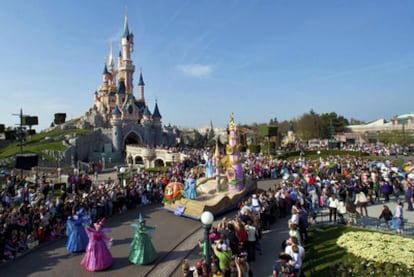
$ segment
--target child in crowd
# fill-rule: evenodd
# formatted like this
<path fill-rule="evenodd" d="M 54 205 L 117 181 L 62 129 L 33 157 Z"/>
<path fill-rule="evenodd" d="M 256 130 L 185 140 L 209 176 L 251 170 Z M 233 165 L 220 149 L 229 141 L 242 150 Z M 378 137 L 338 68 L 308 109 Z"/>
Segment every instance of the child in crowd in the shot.
<path fill-rule="evenodd" d="M 27 236 L 26 241 L 26 243 L 28 247 L 28 249 L 32 249 L 40 244 L 39 243 L 39 242 L 37 234 L 35 230 L 34 230 Z"/>

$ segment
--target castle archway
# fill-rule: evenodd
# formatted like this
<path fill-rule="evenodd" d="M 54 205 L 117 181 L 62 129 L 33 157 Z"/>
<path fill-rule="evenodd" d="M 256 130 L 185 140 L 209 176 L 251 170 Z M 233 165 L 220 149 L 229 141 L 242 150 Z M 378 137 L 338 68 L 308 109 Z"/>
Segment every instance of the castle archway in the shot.
<path fill-rule="evenodd" d="M 132 131 L 126 135 L 124 139 L 124 144 L 127 145 L 133 144 L 134 145 L 141 145 L 143 141 L 141 137 L 141 136 L 136 133 Z"/>
<path fill-rule="evenodd" d="M 164 165 L 164 161 L 161 159 L 156 159 L 154 163 L 155 167 L 163 167 Z"/>
<path fill-rule="evenodd" d="M 136 156 L 135 159 L 134 164 L 139 165 L 144 165 L 144 162 L 142 157 L 140 156 Z"/>

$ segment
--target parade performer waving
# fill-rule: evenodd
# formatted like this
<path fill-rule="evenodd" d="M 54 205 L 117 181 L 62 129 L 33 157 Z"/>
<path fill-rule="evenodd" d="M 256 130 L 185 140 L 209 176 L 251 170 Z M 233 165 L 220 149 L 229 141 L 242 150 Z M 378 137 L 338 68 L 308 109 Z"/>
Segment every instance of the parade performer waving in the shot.
<path fill-rule="evenodd" d="M 87 245 L 89 241 L 88 236 L 84 228 L 86 226 L 89 224 L 90 220 L 89 216 L 84 216 L 82 207 L 73 217 L 69 217 L 66 223 L 66 235 L 68 236 L 67 249 L 68 251 L 73 253 L 85 251 Z"/>
<path fill-rule="evenodd" d="M 146 222 L 141 213 L 139 216 L 139 220 L 138 224 L 130 224 L 135 229 L 134 238 L 131 244 L 131 250 L 129 256 L 129 260 L 131 263 L 143 265 L 150 264 L 154 262 L 157 258 L 157 253 L 151 241 L 151 234 L 155 231 L 156 227 L 146 226 Z"/>
<path fill-rule="evenodd" d="M 108 233 L 112 231 L 108 228 L 103 228 L 106 219 L 102 219 L 102 220 L 94 224 L 95 229 L 89 227 L 85 228 L 89 238 L 89 243 L 86 249 L 86 253 L 81 262 L 82 265 L 89 271 L 100 271 L 109 268 L 112 264 L 112 256 L 109 250 L 112 244 L 112 239 L 107 236 L 107 232 Z"/>

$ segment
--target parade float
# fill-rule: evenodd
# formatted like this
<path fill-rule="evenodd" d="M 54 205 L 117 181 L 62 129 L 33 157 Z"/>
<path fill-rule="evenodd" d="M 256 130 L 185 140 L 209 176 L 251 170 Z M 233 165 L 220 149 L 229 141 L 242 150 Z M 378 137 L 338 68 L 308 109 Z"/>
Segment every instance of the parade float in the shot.
<path fill-rule="evenodd" d="M 228 140 L 225 149 L 226 154 L 221 154 L 217 138 L 214 154 L 209 155 L 201 175 L 199 168 L 193 170 L 193 174 L 186 180 L 185 184 L 179 185 L 175 184 L 171 186 L 166 185 L 165 194 L 164 208 L 179 215 L 199 220 L 203 211 L 210 211 L 216 216 L 234 209 L 239 206 L 242 200 L 257 189 L 257 185 L 256 180 L 244 176 L 240 149 L 239 138 L 237 128 L 234 122 L 233 114 L 231 114 L 229 128 Z M 196 185 L 192 185 L 195 179 L 196 179 Z M 177 192 L 181 189 L 181 193 Z"/>

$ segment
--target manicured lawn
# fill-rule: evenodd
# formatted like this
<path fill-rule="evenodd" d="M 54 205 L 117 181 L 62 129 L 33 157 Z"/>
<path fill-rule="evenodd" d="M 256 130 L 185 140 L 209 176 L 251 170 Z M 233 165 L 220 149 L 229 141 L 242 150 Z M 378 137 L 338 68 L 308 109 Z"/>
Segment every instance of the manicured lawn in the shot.
<path fill-rule="evenodd" d="M 337 239 L 345 232 L 353 231 L 370 232 L 369 230 L 336 225 L 319 225 L 311 228 L 309 231 L 309 242 L 306 246 L 306 256 L 303 267 L 306 276 L 333 276 L 330 267 L 342 262 L 350 256 L 354 256 L 352 254 L 348 254 L 345 249 L 339 247 L 336 243 Z"/>

